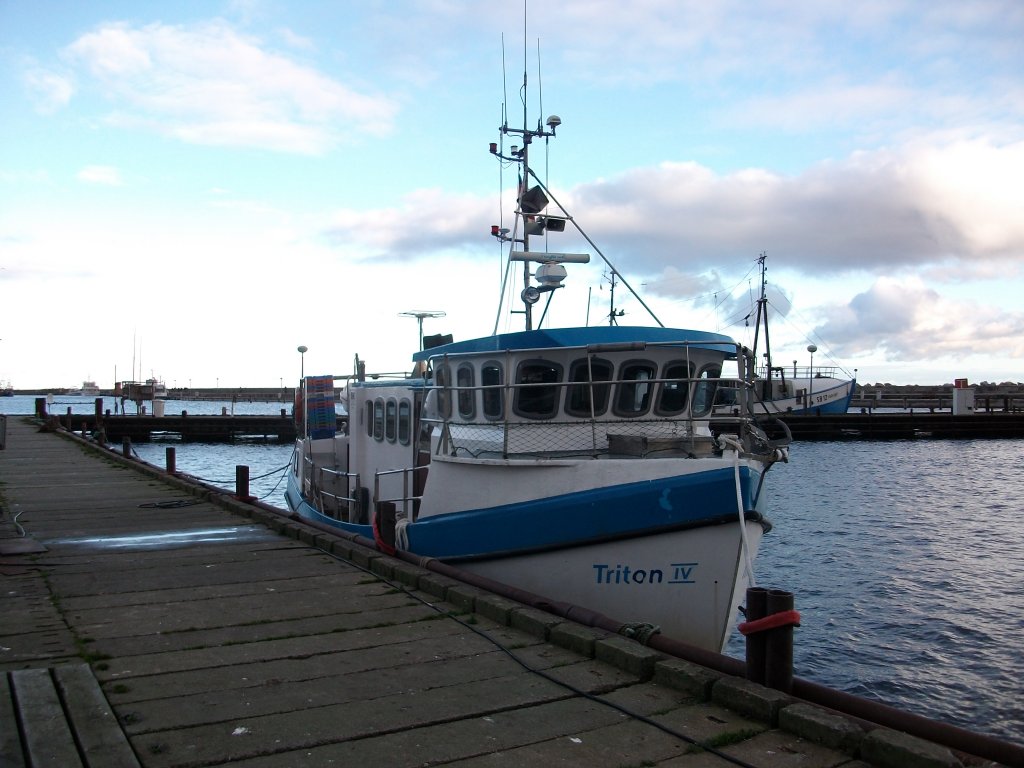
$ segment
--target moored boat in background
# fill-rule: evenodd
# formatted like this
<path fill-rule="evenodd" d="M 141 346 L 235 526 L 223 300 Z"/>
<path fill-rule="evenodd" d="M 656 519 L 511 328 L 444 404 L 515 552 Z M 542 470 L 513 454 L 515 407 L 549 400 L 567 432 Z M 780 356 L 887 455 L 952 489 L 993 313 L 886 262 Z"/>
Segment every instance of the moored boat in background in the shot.
<path fill-rule="evenodd" d="M 790 368 L 773 364 L 768 327 L 768 302 L 766 288 L 766 255 L 762 253 L 758 260 L 761 277 L 760 295 L 757 301 L 754 352 L 756 358 L 760 334 L 763 328 L 765 351 L 763 356 L 764 364 L 759 367 L 754 384 L 757 411 L 769 414 L 847 413 L 855 391 L 857 381 L 851 376 L 841 376 L 837 366 L 798 366 L 796 360 Z M 811 344 L 807 348 L 812 360 L 818 346 Z"/>
<path fill-rule="evenodd" d="M 70 390 L 65 394 L 72 396 L 90 396 L 92 397 L 99 396 L 101 391 L 95 381 L 85 380 L 80 388 Z"/>

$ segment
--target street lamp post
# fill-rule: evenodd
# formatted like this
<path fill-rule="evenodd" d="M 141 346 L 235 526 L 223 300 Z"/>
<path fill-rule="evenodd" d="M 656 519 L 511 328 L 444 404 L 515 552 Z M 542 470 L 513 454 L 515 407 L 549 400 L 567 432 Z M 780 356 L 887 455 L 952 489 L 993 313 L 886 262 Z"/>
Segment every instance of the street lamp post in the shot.
<path fill-rule="evenodd" d="M 813 354 L 817 349 L 816 345 L 812 344 L 808 345 L 807 350 L 810 354 L 809 380 L 808 393 L 808 409 L 811 408 L 812 401 L 811 397 L 813 393 Z"/>
<path fill-rule="evenodd" d="M 304 356 L 308 349 L 305 345 L 299 345 L 296 350 L 300 353 L 300 369 L 301 403 L 302 408 L 301 421 L 302 436 L 306 437 L 306 389 L 304 371 Z"/>

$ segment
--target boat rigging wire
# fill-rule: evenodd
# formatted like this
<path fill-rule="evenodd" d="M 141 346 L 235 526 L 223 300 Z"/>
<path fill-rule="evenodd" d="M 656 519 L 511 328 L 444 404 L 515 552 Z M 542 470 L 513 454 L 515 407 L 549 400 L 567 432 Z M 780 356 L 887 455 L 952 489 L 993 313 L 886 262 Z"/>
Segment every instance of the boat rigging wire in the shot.
<path fill-rule="evenodd" d="M 758 768 L 752 764 L 726 753 L 679 730 L 658 721 L 649 716 L 636 712 L 628 707 L 584 690 L 543 670 L 533 666 L 521 658 L 499 640 L 454 614 L 425 599 L 405 585 L 391 580 L 360 564 L 336 554 L 331 550 L 311 545 L 319 551 L 335 560 L 353 567 L 369 575 L 393 589 L 402 593 L 482 638 L 529 673 L 542 678 L 586 700 L 611 708 L 632 719 L 653 727 L 671 736 L 696 747 L 741 768 Z"/>
<path fill-rule="evenodd" d="M 808 334 L 803 333 L 797 325 L 789 320 L 788 315 L 781 314 L 778 309 L 771 301 L 767 303 L 776 310 L 776 315 L 780 317 L 798 333 L 805 336 L 809 341 L 815 341 L 822 349 L 823 356 L 844 373 L 848 377 L 852 378 L 852 374 L 836 359 L 828 349 L 829 345 L 816 333 L 813 330 Z M 806 319 L 796 310 L 791 307 L 790 311 L 801 319 L 801 321 L 807 323 Z"/>
<path fill-rule="evenodd" d="M 527 168 L 527 172 L 535 179 L 542 189 L 566 216 L 566 217 L 611 270 L 660 327 L 664 328 L 664 325 L 653 311 L 597 245 L 558 200 L 554 194 L 531 168 Z"/>

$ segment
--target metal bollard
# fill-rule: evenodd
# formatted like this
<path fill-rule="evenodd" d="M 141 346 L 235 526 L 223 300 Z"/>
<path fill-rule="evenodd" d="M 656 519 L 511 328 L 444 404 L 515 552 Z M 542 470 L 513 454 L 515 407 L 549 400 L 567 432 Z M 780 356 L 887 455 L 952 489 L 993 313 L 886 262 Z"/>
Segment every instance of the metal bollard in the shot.
<path fill-rule="evenodd" d="M 800 618 L 799 613 L 793 610 L 794 600 L 791 592 L 753 587 L 747 590 L 746 620 L 740 624 L 739 629 L 746 639 L 747 678 L 752 681 L 783 692 L 790 692 L 793 682 L 793 626 L 799 626 Z"/>
<path fill-rule="evenodd" d="M 793 623 L 771 629 L 765 632 L 765 686 L 788 693 L 791 689 L 793 681 Z M 787 591 L 772 589 L 767 594 L 767 616 L 793 611 L 794 606 L 793 594 Z"/>
<path fill-rule="evenodd" d="M 167 474 L 176 474 L 176 449 L 173 447 L 166 447 L 165 451 L 166 467 Z"/>
<path fill-rule="evenodd" d="M 127 458 L 131 456 L 131 438 L 128 436 L 124 436 L 122 444 L 122 452 L 123 456 Z"/>
<path fill-rule="evenodd" d="M 252 499 L 249 492 L 249 467 L 246 465 L 236 465 L 236 496 L 239 500 L 248 501 Z"/>
<path fill-rule="evenodd" d="M 756 632 L 746 636 L 746 672 L 748 680 L 763 685 L 765 681 L 766 638 L 764 632 Z M 767 606 L 768 590 L 760 587 L 751 587 L 746 590 L 746 621 L 751 622 L 764 618 L 767 614 Z"/>

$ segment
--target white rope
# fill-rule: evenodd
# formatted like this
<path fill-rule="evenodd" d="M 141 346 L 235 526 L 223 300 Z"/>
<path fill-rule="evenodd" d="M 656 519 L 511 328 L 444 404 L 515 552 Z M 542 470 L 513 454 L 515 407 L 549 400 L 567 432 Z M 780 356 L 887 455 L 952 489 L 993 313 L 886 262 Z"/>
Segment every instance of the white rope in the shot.
<path fill-rule="evenodd" d="M 409 551 L 409 545 L 407 529 L 410 524 L 408 519 L 404 518 L 396 521 L 395 528 L 395 549 Z"/>
<path fill-rule="evenodd" d="M 737 439 L 723 435 L 719 437 L 719 442 L 730 447 L 733 454 L 734 481 L 735 485 L 740 532 L 742 555 L 748 579 L 748 587 L 756 586 L 749 545 L 746 532 L 746 524 L 740 475 L 740 468 L 739 457 L 742 446 Z"/>

